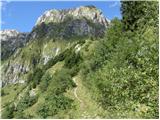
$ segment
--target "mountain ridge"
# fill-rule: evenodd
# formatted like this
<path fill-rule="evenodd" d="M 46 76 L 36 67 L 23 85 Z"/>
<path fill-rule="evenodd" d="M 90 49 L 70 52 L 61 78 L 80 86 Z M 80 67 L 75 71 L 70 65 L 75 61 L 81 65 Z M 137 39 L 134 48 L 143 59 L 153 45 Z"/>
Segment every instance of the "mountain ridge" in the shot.
<path fill-rule="evenodd" d="M 103 24 L 103 25 L 107 27 L 109 22 L 110 22 L 107 18 L 106 19 L 102 13 L 102 11 L 94 6 L 81 6 L 79 7 L 68 9 L 61 9 L 63 10 L 54 9 L 48 10 L 43 13 L 37 20 L 36 25 L 41 24 L 43 22 L 63 22 L 63 20 L 64 20 L 66 16 L 73 16 L 73 18 L 78 18 L 87 17 L 85 18 L 95 21 L 93 22 L 98 22 Z"/>
<path fill-rule="evenodd" d="M 77 40 L 73 40 L 79 38 L 83 41 L 82 38 L 87 39 L 85 38 L 103 37 L 105 31 L 109 24 L 109 21 L 105 18 L 100 10 L 93 6 L 82 6 L 80 7 L 71 9 L 59 10 L 50 10 L 46 12 L 41 16 L 39 18 L 37 21 L 38 23 L 35 25 L 30 33 L 27 33 L 24 39 L 20 39 L 20 43 L 21 42 L 25 41 L 22 46 L 17 46 L 16 48 L 17 50 L 18 51 L 10 49 L 14 47 L 8 48 L 10 47 L 4 47 L 7 49 L 3 51 L 6 53 L 2 57 L 7 55 L 7 53 L 8 49 L 13 51 L 12 54 L 9 54 L 8 57 L 12 56 L 11 57 L 8 62 L 2 65 L 2 71 L 3 76 L 2 77 L 2 81 L 3 85 L 5 85 L 9 83 L 23 83 L 28 80 L 22 76 L 26 74 L 28 74 L 29 70 L 33 69 L 35 64 L 40 64 L 39 62 L 46 64 L 53 56 L 53 58 L 65 50 L 67 47 L 72 45 Z M 10 32 L 6 30 L 6 33 L 13 33 L 18 36 L 20 34 L 19 32 L 14 30 L 10 30 Z M 53 41 L 53 42 L 50 47 L 52 48 L 46 47 L 51 41 Z M 54 45 L 54 40 L 56 42 L 57 46 Z M 45 21 L 49 19 L 49 23 Z M 39 55 L 35 52 L 38 51 Z M 32 49 L 36 49 L 33 52 Z M 49 50 L 53 48 L 53 51 Z M 7 45 L 11 45 L 7 43 L 6 43 Z M 61 21 L 59 21 L 60 17 Z M 15 42 L 16 46 L 17 42 Z M 47 51 L 46 53 L 46 49 L 48 49 Z M 26 58 L 24 61 L 24 57 Z M 38 59 L 36 58 L 34 57 L 38 57 Z M 57 23 L 58 20 L 59 23 Z M 5 29 L 4 32 L 5 34 Z M 67 40 L 68 42 L 65 41 Z M 4 45 L 5 46 L 5 42 Z"/>

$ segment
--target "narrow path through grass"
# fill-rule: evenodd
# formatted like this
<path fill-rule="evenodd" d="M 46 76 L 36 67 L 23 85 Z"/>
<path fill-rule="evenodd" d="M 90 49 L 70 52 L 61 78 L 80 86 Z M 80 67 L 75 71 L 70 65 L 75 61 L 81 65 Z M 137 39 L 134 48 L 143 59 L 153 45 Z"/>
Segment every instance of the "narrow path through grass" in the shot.
<path fill-rule="evenodd" d="M 102 108 L 98 106 L 94 99 L 92 99 L 90 94 L 89 92 L 82 83 L 82 81 L 80 75 L 78 74 L 77 76 L 73 77 L 73 81 L 76 83 L 77 87 L 72 90 L 75 100 L 79 106 L 80 107 L 76 107 L 78 108 L 75 112 L 74 110 L 75 114 L 77 114 L 79 115 L 75 117 L 82 118 L 103 118 L 104 115 L 105 117 L 105 112 Z"/>
<path fill-rule="evenodd" d="M 74 83 L 78 86 L 74 89 L 74 95 L 76 99 L 77 97 L 77 99 L 80 103 L 81 110 L 83 108 L 84 102 L 79 98 L 77 94 L 77 90 L 79 85 L 76 79 L 76 77 L 74 77 L 73 79 Z"/>

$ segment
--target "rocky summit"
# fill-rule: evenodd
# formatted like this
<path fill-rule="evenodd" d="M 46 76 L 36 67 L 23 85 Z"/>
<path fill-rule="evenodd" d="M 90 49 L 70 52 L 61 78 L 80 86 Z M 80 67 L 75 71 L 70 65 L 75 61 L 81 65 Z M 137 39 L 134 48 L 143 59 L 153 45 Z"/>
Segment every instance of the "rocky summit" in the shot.
<path fill-rule="evenodd" d="M 107 27 L 109 22 L 109 20 L 103 16 L 102 11 L 98 9 L 94 6 L 82 6 L 80 7 L 71 9 L 57 10 L 55 9 L 47 11 L 41 16 L 38 19 L 36 23 L 36 25 L 38 25 L 44 22 L 47 23 L 53 22 L 54 23 L 59 23 L 64 22 L 67 17 L 73 17 L 73 19 L 81 19 L 85 18 L 92 21 L 94 23 L 99 23 Z"/>
<path fill-rule="evenodd" d="M 31 35 L 32 37 L 33 38 L 45 36 L 50 37 L 56 37 L 64 39 L 73 37 L 74 36 L 81 36 L 79 37 L 86 36 L 97 36 L 101 37 L 104 35 L 104 31 L 107 27 L 109 24 L 109 20 L 103 16 L 102 11 L 93 6 L 82 6 L 80 7 L 71 9 L 57 10 L 55 9 L 47 11 L 42 15 L 39 17 L 33 30 Z"/>

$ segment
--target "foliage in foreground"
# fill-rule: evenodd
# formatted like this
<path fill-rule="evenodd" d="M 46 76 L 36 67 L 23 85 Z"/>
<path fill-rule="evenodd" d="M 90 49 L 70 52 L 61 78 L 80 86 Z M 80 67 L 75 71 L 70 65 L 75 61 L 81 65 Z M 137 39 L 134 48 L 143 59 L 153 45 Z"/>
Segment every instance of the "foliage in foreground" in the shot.
<path fill-rule="evenodd" d="M 113 20 L 110 27 L 107 31 L 106 36 L 100 43 L 96 48 L 95 53 L 103 53 L 103 56 L 95 58 L 96 54 L 92 57 L 88 69 L 94 65 L 96 69 L 89 69 L 86 73 L 86 67 L 82 72 L 88 75 L 84 75 L 84 82 L 86 85 L 93 93 L 94 98 L 99 102 L 104 109 L 109 111 L 113 114 L 109 117 L 118 118 L 159 118 L 158 107 L 158 36 L 157 32 L 158 28 L 157 23 L 152 20 L 151 16 L 155 13 L 155 21 L 157 15 L 158 17 L 157 11 L 151 11 L 152 15 L 147 17 L 149 18 L 141 17 L 136 18 L 133 16 L 129 16 L 132 10 L 127 10 L 140 2 L 125 2 L 124 2 L 122 6 L 123 14 L 123 22 L 117 19 Z M 148 12 L 156 4 L 153 2 L 150 7 L 147 7 Z M 146 4 L 141 2 L 140 3 L 139 6 Z M 136 13 L 141 16 L 141 11 Z M 136 22 L 142 20 L 144 21 L 140 23 Z M 130 19 L 134 21 L 126 21 Z M 146 6 L 149 6 L 148 2 Z M 100 65 L 102 67 L 96 67 Z M 143 25 L 145 21 L 145 26 Z M 140 11 L 142 10 L 138 8 Z M 98 64 L 91 64 L 96 63 Z M 127 22 L 127 24 L 124 23 Z"/>

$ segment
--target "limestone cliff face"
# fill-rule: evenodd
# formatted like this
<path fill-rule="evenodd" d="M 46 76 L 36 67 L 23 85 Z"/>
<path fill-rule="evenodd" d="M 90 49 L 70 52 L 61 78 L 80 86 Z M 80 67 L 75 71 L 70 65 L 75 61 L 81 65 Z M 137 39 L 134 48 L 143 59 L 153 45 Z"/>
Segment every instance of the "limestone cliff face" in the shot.
<path fill-rule="evenodd" d="M 85 37 L 103 37 L 103 35 L 110 22 L 104 16 L 101 11 L 93 6 L 81 6 L 83 7 L 73 8 L 75 9 L 57 10 L 53 9 L 53 10 L 46 11 L 43 15 L 39 17 L 36 23 L 31 32 L 27 34 L 25 33 L 20 33 L 14 30 L 8 30 L 0 31 L 1 38 L 2 44 L 2 59 L 6 57 L 2 66 L 2 85 L 6 85 L 10 83 L 14 84 L 17 83 L 23 83 L 27 81 L 27 77 L 28 73 L 34 69 L 36 65 L 45 65 L 48 61 L 64 51 L 66 49 L 70 49 L 71 45 L 76 43 L 76 38 L 81 39 Z M 80 46 L 78 46 L 76 52 L 80 51 Z M 73 38 L 74 40 L 69 41 Z"/>
<path fill-rule="evenodd" d="M 21 47 L 24 46 L 24 45 L 27 41 L 26 36 L 27 38 L 27 33 L 21 33 L 15 30 L 4 30 L 0 31 L 1 47 L 2 52 L 1 50 L 1 56 L 2 60 L 6 59 L 13 54 L 16 50 L 16 49 Z"/>
<path fill-rule="evenodd" d="M 58 10 L 55 9 L 47 11 L 41 16 L 39 17 L 33 30 L 31 36 L 34 38 L 43 36 L 52 37 L 58 37 L 63 39 L 70 38 L 74 36 L 94 36 L 99 37 L 103 36 L 104 32 L 104 30 L 108 27 L 109 23 L 109 20 L 105 18 L 101 11 L 95 7 L 93 6 L 83 6 L 76 8 L 72 9 Z M 40 34 L 41 32 L 41 36 Z"/>
<path fill-rule="evenodd" d="M 107 27 L 109 23 L 109 22 L 110 21 L 105 18 L 100 10 L 93 6 L 82 6 L 80 7 L 71 9 L 59 10 L 54 9 L 52 10 L 46 11 L 43 15 L 39 17 L 36 23 L 36 25 L 38 25 L 44 22 L 47 23 L 53 22 L 54 23 L 59 23 L 64 22 L 66 17 L 71 16 L 75 19 L 78 19 L 85 18 L 92 21 L 94 23 L 99 23 Z"/>

